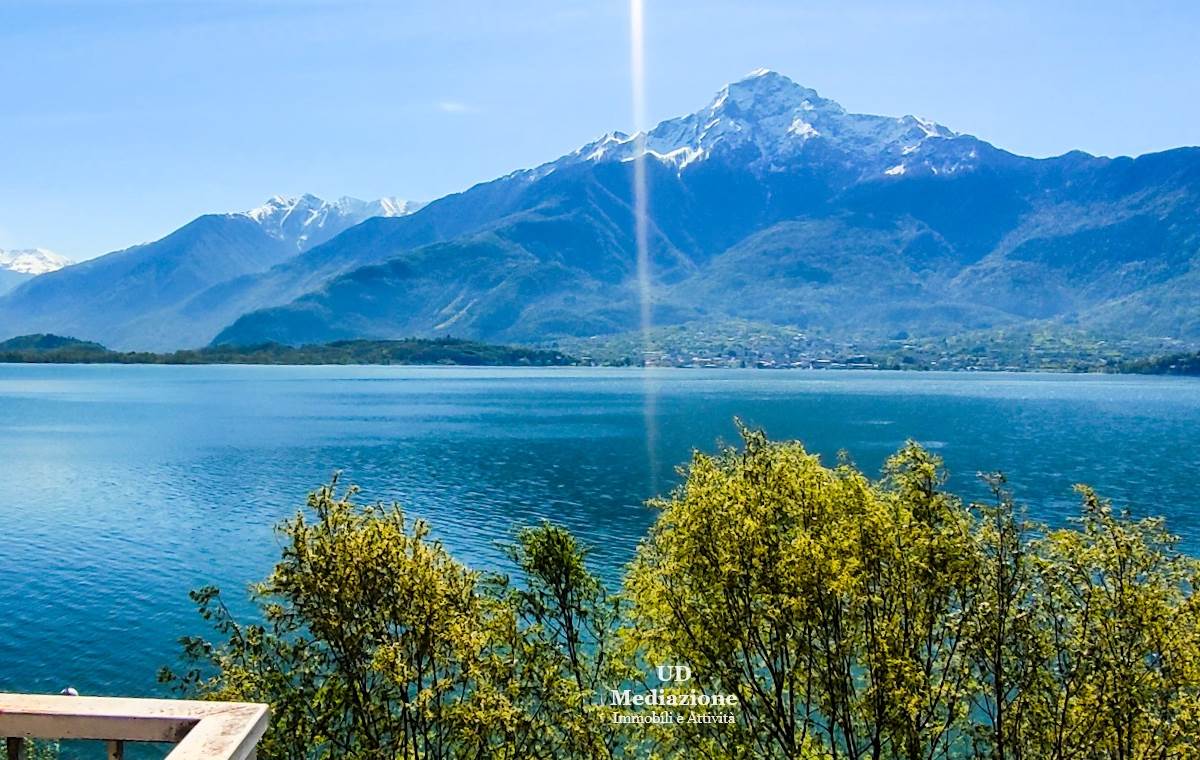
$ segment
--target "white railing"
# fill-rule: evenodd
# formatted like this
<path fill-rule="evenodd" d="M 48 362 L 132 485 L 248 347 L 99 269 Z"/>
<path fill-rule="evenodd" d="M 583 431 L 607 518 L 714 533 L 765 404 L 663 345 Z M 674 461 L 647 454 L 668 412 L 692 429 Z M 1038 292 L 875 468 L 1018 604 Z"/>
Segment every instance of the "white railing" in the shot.
<path fill-rule="evenodd" d="M 24 760 L 28 739 L 87 739 L 107 742 L 109 760 L 122 760 L 125 742 L 164 742 L 178 745 L 168 754 L 168 760 L 250 760 L 255 757 L 257 745 L 267 727 L 269 711 L 264 704 L 152 699 L 33 695 L 0 693 L 0 738 L 7 739 L 7 760 Z"/>

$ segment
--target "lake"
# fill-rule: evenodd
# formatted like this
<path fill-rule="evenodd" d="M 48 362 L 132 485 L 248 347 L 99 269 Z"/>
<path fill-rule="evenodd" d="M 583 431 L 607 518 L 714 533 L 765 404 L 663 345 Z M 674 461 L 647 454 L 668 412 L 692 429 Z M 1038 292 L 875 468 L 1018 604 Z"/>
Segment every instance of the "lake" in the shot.
<path fill-rule="evenodd" d="M 160 695 L 154 672 L 177 657 L 179 635 L 207 632 L 186 595 L 189 589 L 215 583 L 237 599 L 272 567 L 280 548 L 272 526 L 304 504 L 305 494 L 340 469 L 344 480 L 362 486 L 362 499 L 396 501 L 427 520 L 459 559 L 484 569 L 504 566 L 496 545 L 516 527 L 547 518 L 564 523 L 594 546 L 595 566 L 613 580 L 654 517 L 641 502 L 676 481 L 674 470 L 693 451 L 736 439 L 735 415 L 779 438 L 800 438 L 831 462 L 841 448 L 870 473 L 909 436 L 945 457 L 955 489 L 982 497 L 976 471 L 1002 469 L 1034 516 L 1058 524 L 1077 510 L 1071 484 L 1086 481 L 1138 513 L 1164 514 L 1190 550 L 1200 551 L 1196 474 L 1200 466 L 1200 381 L 1185 378 L 1022 374 L 958 374 L 820 371 L 403 368 L 399 367 L 222 367 L 0 365 L 0 691 L 56 692 L 70 683 L 85 694 Z"/>

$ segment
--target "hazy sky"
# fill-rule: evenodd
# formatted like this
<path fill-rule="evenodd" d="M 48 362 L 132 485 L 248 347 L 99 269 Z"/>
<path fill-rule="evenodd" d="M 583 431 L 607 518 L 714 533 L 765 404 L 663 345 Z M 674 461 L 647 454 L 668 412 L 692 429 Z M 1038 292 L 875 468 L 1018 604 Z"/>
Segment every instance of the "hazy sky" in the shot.
<path fill-rule="evenodd" d="M 159 237 L 203 212 L 246 209 L 277 193 L 431 199 L 560 155 L 611 129 L 630 129 L 628 6 L 624 0 L 524 2 L 182 1 L 0 1 L 0 248 L 43 246 L 80 259 Z M 1136 154 L 1200 142 L 1200 4 L 1192 2 L 1047 1 L 923 2 L 647 0 L 648 113 L 652 122 L 698 109 L 723 85 L 760 66 L 773 68 L 856 111 L 922 115 L 1018 152 L 1045 157 L 1077 148 L 1100 154 Z"/>

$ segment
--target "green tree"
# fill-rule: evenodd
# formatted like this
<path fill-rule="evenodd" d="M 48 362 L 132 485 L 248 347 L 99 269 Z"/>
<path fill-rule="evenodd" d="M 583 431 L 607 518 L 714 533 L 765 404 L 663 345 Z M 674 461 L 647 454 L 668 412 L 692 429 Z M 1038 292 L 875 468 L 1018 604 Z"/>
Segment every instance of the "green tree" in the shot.
<path fill-rule="evenodd" d="M 263 758 L 499 758 L 610 757 L 620 743 L 591 713 L 594 688 L 617 668 L 609 643 L 618 609 L 583 563 L 585 552 L 567 532 L 549 525 L 522 531 L 510 552 L 524 574 L 517 585 L 502 577 L 483 577 L 453 560 L 422 521 L 409 522 L 397 506 L 356 506 L 352 487 L 339 495 L 335 482 L 309 496 L 308 509 L 280 527 L 286 541 L 282 558 L 268 580 L 253 589 L 265 623 L 239 624 L 213 587 L 192 594 L 204 618 L 212 622 L 223 640 L 185 639 L 185 654 L 192 667 L 181 675 L 165 670 L 160 677 L 184 692 L 214 699 L 265 701 L 272 705 L 272 723 L 259 752 Z"/>
<path fill-rule="evenodd" d="M 726 756 L 794 757 L 821 753 L 836 757 L 947 757 L 967 712 L 963 707 L 970 672 L 962 641 L 976 587 L 976 563 L 968 515 L 957 500 L 942 491 L 941 463 L 913 444 L 890 459 L 882 482 L 872 483 L 846 461 L 828 469 L 798 443 L 770 443 L 762 433 L 743 429 L 744 449 L 694 455 L 682 486 L 669 498 L 655 503 L 661 514 L 627 577 L 635 635 L 649 661 L 686 662 L 705 686 L 739 695 L 743 720 L 739 730 L 710 726 L 687 738 L 694 747 Z"/>
<path fill-rule="evenodd" d="M 622 658 L 618 638 L 623 610 L 620 599 L 611 595 L 586 564 L 587 551 L 567 529 L 544 522 L 541 526 L 519 529 L 515 542 L 504 548 L 518 571 L 519 583 L 511 584 L 507 577 L 500 578 L 497 589 L 515 612 L 521 636 L 522 655 L 514 660 L 522 672 L 513 682 L 535 685 L 518 700 L 526 715 L 531 716 L 540 741 L 534 742 L 544 757 L 612 758 L 621 754 L 628 737 L 608 720 L 609 710 L 601 702 L 604 691 L 637 676 Z"/>
<path fill-rule="evenodd" d="M 1200 602 L 1194 593 L 1200 565 L 1177 551 L 1178 541 L 1158 518 L 1136 520 L 1127 513 L 1114 514 L 1110 503 L 1098 497 L 1090 488 L 1079 486 L 1084 508 L 1074 528 L 1053 531 L 1035 543 L 1037 584 L 1035 632 L 1042 637 L 1038 677 L 1028 686 L 1026 701 L 1035 707 L 1037 731 L 1025 731 L 1023 756 L 1059 759 L 1078 757 L 1130 760 L 1137 758 L 1188 758 L 1200 755 Z"/>
<path fill-rule="evenodd" d="M 1045 720 L 1035 695 L 1047 653 L 1039 621 L 1034 549 L 1030 542 L 1039 528 L 1030 523 L 1016 506 L 1002 474 L 994 473 L 982 476 L 994 494 L 994 503 L 973 505 L 977 520 L 974 526 L 978 563 L 976 607 L 968 618 L 966 650 L 972 666 L 973 686 L 971 695 L 973 755 L 997 760 L 1038 756 L 1027 751 L 1035 742 Z"/>

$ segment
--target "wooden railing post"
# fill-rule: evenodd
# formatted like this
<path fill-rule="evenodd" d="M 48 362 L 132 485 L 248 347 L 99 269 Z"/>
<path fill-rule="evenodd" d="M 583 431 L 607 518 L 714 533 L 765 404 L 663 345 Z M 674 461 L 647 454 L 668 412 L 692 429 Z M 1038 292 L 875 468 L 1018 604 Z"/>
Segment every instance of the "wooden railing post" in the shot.
<path fill-rule="evenodd" d="M 115 740 L 107 741 L 107 760 L 124 760 L 124 742 Z"/>

